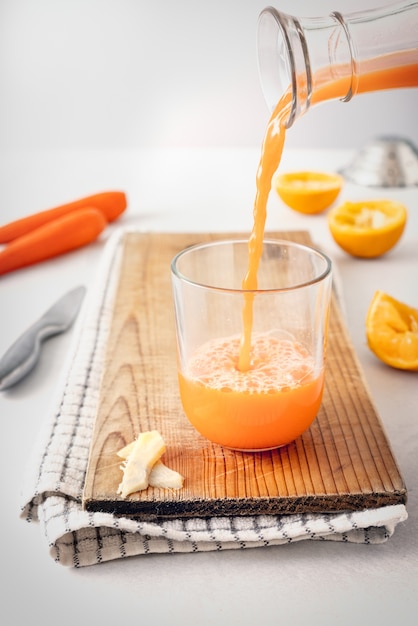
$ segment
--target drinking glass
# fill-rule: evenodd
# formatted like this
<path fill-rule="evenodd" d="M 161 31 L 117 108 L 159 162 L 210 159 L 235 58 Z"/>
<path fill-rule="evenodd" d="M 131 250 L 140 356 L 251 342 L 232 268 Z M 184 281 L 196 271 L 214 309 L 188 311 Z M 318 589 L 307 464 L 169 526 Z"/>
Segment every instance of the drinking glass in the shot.
<path fill-rule="evenodd" d="M 322 400 L 331 288 L 331 263 L 327 256 L 314 248 L 289 241 L 268 239 L 264 241 L 258 268 L 256 289 L 243 289 L 243 280 L 248 270 L 249 244 L 248 240 L 223 240 L 199 244 L 185 249 L 174 257 L 171 268 L 176 327 L 179 392 L 184 412 L 191 424 L 207 439 L 226 448 L 251 451 L 271 449 L 288 444 L 304 432 L 316 417 Z"/>

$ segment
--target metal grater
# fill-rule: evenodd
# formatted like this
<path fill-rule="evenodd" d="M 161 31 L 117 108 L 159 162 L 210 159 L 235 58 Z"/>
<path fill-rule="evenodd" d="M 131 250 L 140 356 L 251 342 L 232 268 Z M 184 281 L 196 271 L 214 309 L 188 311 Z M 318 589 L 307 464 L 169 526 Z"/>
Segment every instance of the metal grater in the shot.
<path fill-rule="evenodd" d="M 351 163 L 340 172 L 347 181 L 363 186 L 378 187 L 397 187 L 418 186 L 418 150 L 410 141 L 397 137 L 380 137 L 373 140 L 360 150 Z"/>

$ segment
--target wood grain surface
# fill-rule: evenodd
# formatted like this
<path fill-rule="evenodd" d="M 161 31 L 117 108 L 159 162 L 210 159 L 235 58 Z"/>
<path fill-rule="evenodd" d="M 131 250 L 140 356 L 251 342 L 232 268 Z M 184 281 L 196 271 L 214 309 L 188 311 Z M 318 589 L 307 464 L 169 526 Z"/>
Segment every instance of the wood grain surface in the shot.
<path fill-rule="evenodd" d="M 199 242 L 231 237 L 238 238 L 240 234 L 192 234 L 128 233 L 124 235 L 122 261 L 108 342 L 98 409 L 95 421 L 82 505 L 87 509 L 141 517 L 245 515 L 356 510 L 406 502 L 406 489 L 365 382 L 336 299 L 333 295 L 328 344 L 326 381 L 322 407 L 315 421 L 305 433 L 290 445 L 272 451 L 249 453 L 232 451 L 210 443 L 197 433 L 184 415 L 179 398 L 176 365 L 176 347 L 170 271 L 170 263 L 175 254 L 186 246 Z M 181 491 L 151 488 L 123 499 L 116 494 L 122 475 L 117 450 L 136 438 L 139 431 L 158 429 L 168 445 L 163 461 L 186 477 Z M 308 232 L 266 233 L 266 237 L 284 238 L 307 244 L 312 243 Z"/>

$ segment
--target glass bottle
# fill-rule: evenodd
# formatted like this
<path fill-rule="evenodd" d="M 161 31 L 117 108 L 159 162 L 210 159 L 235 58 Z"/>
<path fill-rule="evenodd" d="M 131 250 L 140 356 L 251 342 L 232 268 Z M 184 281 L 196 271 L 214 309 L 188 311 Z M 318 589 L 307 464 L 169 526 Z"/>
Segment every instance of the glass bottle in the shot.
<path fill-rule="evenodd" d="M 314 104 L 334 99 L 349 101 L 355 94 L 386 89 L 394 89 L 418 86 L 418 1 L 402 1 L 388 6 L 343 15 L 336 11 L 325 17 L 296 17 L 281 12 L 272 7 L 264 8 L 259 17 L 257 43 L 259 72 L 263 94 L 271 111 L 285 94 L 289 100 L 288 115 L 285 125 L 287 129 Z"/>

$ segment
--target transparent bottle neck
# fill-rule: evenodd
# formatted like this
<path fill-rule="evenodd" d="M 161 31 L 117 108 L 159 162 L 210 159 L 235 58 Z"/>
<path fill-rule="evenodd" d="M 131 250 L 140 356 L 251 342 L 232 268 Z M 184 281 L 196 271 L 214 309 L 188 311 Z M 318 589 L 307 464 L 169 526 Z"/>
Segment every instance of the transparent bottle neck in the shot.
<path fill-rule="evenodd" d="M 287 127 L 308 110 L 311 105 L 333 99 L 348 101 L 357 93 L 385 89 L 418 86 L 418 1 L 404 1 L 385 7 L 343 15 L 337 11 L 326 17 L 296 17 L 282 13 L 271 7 L 264 9 L 259 17 L 257 42 L 259 71 L 263 94 L 269 107 L 272 111 L 283 97 L 288 101 Z"/>

